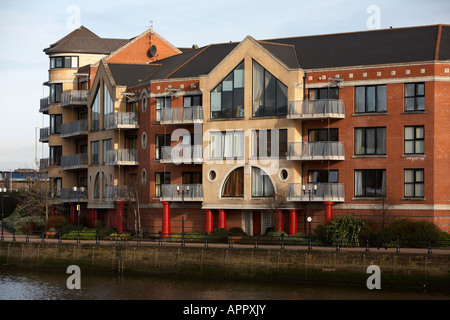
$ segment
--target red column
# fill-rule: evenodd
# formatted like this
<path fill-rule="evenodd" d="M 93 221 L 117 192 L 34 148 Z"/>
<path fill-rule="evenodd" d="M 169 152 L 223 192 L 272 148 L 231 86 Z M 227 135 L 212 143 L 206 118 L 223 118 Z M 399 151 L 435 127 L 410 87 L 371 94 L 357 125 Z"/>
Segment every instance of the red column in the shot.
<path fill-rule="evenodd" d="M 117 204 L 116 217 L 116 227 L 119 233 L 120 232 L 124 232 L 124 210 L 125 202 L 123 201 L 117 201 L 116 204 Z"/>
<path fill-rule="evenodd" d="M 332 205 L 335 203 L 332 201 L 326 201 L 324 202 L 325 206 L 325 224 L 328 224 L 333 218 L 333 212 Z"/>
<path fill-rule="evenodd" d="M 163 201 L 162 203 L 163 205 L 163 211 L 162 230 L 162 237 L 165 237 L 171 234 L 170 217 L 170 202 Z"/>
<path fill-rule="evenodd" d="M 218 228 L 221 228 L 226 229 L 226 214 L 224 210 L 223 209 L 219 209 L 218 212 L 219 216 L 218 217 Z"/>
<path fill-rule="evenodd" d="M 289 210 L 290 214 L 289 227 L 289 235 L 295 235 L 298 231 L 297 214 L 297 212 L 298 211 L 290 209 L 292 210 Z"/>
<path fill-rule="evenodd" d="M 77 224 L 77 219 L 76 204 L 74 203 L 70 203 L 70 216 L 69 223 L 74 225 Z"/>
<path fill-rule="evenodd" d="M 282 210 L 277 210 L 277 216 L 278 226 L 278 230 L 279 232 L 283 232 L 283 217 Z"/>
<path fill-rule="evenodd" d="M 205 232 L 209 233 L 213 231 L 213 217 L 212 210 L 208 209 L 206 209 L 206 219 L 205 228 Z"/>
<path fill-rule="evenodd" d="M 95 221 L 99 220 L 98 219 L 97 210 L 95 209 L 89 209 L 89 225 L 90 227 L 94 227 Z"/>

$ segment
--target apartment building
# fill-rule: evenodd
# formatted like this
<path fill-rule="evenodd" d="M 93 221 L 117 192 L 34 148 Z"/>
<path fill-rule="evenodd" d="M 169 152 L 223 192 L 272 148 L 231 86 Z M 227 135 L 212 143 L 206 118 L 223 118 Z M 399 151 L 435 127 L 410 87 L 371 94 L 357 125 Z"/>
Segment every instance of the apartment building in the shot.
<path fill-rule="evenodd" d="M 237 43 L 212 44 L 204 47 L 176 48 L 150 29 L 130 41 L 115 40 L 118 47 L 96 55 L 97 61 L 87 61 L 67 71 L 61 96 L 70 94 L 74 88 L 89 90 L 82 107 L 55 103 L 47 111 L 51 119 L 48 139 L 51 159 L 61 156 L 61 163 L 55 163 L 49 172 L 58 190 L 68 189 L 71 195 L 58 194 L 73 219 L 75 199 L 84 203 L 84 218 L 87 224 L 99 220 L 118 229 L 168 234 L 192 231 L 209 232 L 216 228 L 239 227 L 249 234 L 262 234 L 270 227 L 293 234 L 306 231 L 309 216 L 313 226 L 348 213 L 385 222 L 393 217 L 431 220 L 443 230 L 450 231 L 450 184 L 446 178 L 450 169 L 449 149 L 446 144 L 450 136 L 444 125 L 449 120 L 450 68 L 450 27 L 445 25 L 428 26 L 276 39 L 257 40 L 249 36 Z M 84 121 L 85 131 L 70 137 L 55 131 L 57 124 L 68 125 L 74 121 Z M 55 73 L 51 67 L 49 85 L 56 84 Z M 77 164 L 65 166 L 66 156 Z M 79 190 L 82 185 L 85 193 L 80 197 Z M 90 38 L 91 32 L 81 29 Z M 56 53 L 48 52 L 51 60 Z M 102 41 L 91 41 L 99 46 Z"/>

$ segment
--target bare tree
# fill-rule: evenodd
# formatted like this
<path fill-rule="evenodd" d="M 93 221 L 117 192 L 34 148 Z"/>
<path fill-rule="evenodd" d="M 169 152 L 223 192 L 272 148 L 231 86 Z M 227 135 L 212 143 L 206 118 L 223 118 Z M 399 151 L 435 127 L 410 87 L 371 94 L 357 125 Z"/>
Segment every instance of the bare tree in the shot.
<path fill-rule="evenodd" d="M 122 190 L 123 190 L 123 196 L 127 203 L 128 207 L 132 212 L 134 225 L 134 232 L 137 234 L 142 234 L 142 228 L 140 212 L 139 191 L 138 193 L 139 188 L 137 187 L 137 183 L 133 183 L 132 185 L 124 186 Z"/>
<path fill-rule="evenodd" d="M 396 219 L 395 215 L 392 209 L 392 201 L 388 198 L 384 197 L 376 200 L 372 206 L 371 210 L 371 216 L 370 220 L 375 224 L 383 229 L 384 229 L 391 223 Z"/>
<path fill-rule="evenodd" d="M 270 213 L 271 217 L 272 225 L 273 225 L 277 226 L 276 230 L 279 231 L 280 218 L 281 210 L 286 209 L 286 205 L 288 194 L 288 189 L 286 188 L 281 188 L 274 191 L 273 197 L 267 197 L 265 202 L 265 206 Z"/>

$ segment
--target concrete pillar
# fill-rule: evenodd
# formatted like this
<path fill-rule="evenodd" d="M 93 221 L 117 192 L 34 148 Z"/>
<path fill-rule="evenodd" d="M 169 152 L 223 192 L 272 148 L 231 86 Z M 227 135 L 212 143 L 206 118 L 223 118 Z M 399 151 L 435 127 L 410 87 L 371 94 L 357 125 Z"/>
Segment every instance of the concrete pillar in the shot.
<path fill-rule="evenodd" d="M 98 214 L 97 209 L 89 209 L 89 225 L 90 227 L 94 227 L 95 222 L 98 220 Z"/>
<path fill-rule="evenodd" d="M 170 202 L 163 201 L 162 203 L 163 205 L 163 211 L 162 230 L 162 237 L 165 237 L 170 235 L 171 234 L 170 215 Z"/>
<path fill-rule="evenodd" d="M 205 232 L 209 233 L 213 231 L 213 217 L 212 210 L 208 209 L 206 209 L 206 217 L 205 228 Z"/>
<path fill-rule="evenodd" d="M 289 235 L 295 235 L 298 231 L 297 213 L 297 211 L 292 209 L 288 211 L 290 212 L 289 226 Z"/>

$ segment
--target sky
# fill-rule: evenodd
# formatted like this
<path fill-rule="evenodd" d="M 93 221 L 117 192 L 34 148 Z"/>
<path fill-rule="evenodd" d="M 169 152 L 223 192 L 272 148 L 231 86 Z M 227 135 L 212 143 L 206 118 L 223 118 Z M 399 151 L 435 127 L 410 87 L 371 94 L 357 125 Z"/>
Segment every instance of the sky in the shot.
<path fill-rule="evenodd" d="M 42 50 L 82 25 L 86 27 L 101 37 L 127 39 L 137 36 L 149 28 L 152 22 L 155 31 L 175 46 L 190 47 L 194 44 L 201 46 L 232 41 L 241 41 L 248 35 L 260 39 L 326 34 L 368 30 L 438 24 L 450 24 L 450 1 L 446 0 L 329 0 L 304 1 L 300 0 L 189 0 L 151 0 L 65 1 L 42 1 L 0 0 L 0 87 L 2 99 L 0 103 L 0 171 L 24 168 L 36 168 L 35 159 L 48 157 L 48 144 L 39 143 L 39 128 L 48 127 L 49 117 L 38 112 L 40 99 L 48 95 L 48 88 L 42 84 L 48 80 L 49 57 Z"/>

